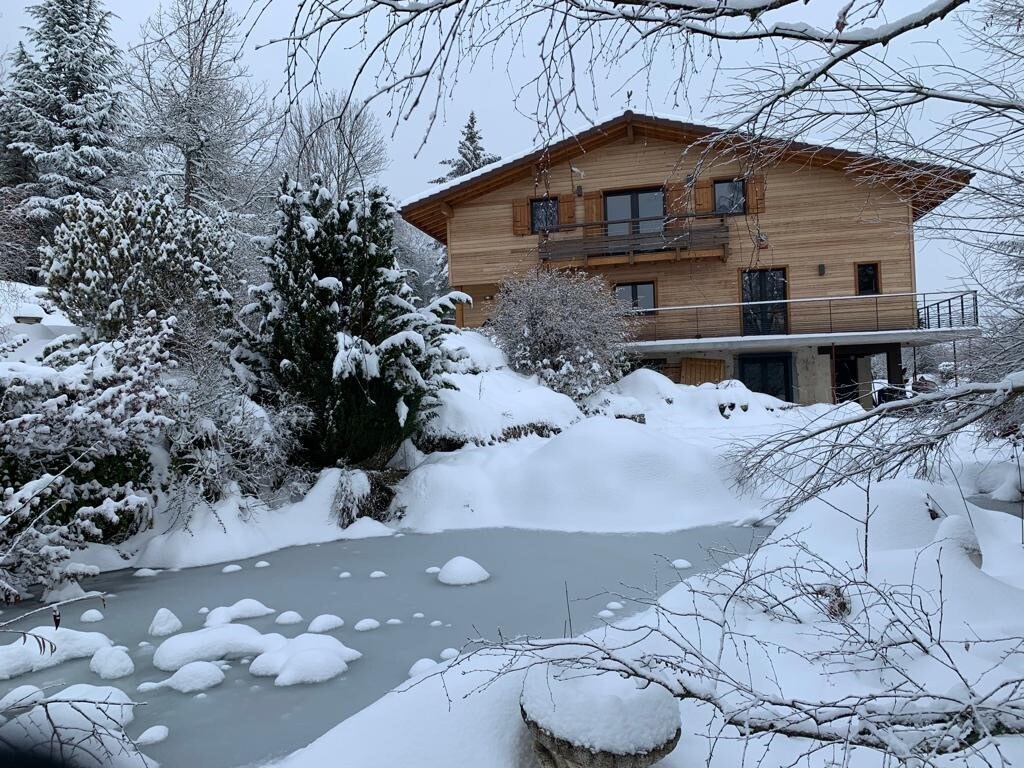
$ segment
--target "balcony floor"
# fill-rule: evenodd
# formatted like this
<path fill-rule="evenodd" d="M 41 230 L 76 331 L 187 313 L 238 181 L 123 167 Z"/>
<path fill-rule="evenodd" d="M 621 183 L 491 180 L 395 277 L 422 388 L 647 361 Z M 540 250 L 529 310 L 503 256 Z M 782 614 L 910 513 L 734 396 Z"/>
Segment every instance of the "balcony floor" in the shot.
<path fill-rule="evenodd" d="M 897 343 L 908 346 L 920 346 L 975 337 L 981 335 L 981 328 L 974 326 L 948 328 L 822 333 L 749 336 L 728 336 L 693 339 L 668 339 L 632 342 L 627 346 L 633 351 L 648 355 L 670 353 L 720 350 L 755 351 L 785 350 L 805 346 L 890 344 Z"/>

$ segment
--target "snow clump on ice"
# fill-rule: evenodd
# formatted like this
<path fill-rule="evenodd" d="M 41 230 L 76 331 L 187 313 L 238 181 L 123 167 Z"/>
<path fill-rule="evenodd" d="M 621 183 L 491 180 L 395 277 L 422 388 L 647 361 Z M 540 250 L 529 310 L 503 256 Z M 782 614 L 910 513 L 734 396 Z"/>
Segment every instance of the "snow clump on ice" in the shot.
<path fill-rule="evenodd" d="M 456 556 L 448 561 L 440 570 L 437 575 L 438 581 L 446 585 L 461 586 L 470 585 L 482 582 L 488 579 L 490 575 L 485 569 L 476 562 L 464 556 Z"/>
<path fill-rule="evenodd" d="M 164 637 L 175 633 L 182 629 L 182 623 L 174 613 L 166 608 L 161 608 L 156 612 L 148 630 L 148 635 L 156 637 Z"/>

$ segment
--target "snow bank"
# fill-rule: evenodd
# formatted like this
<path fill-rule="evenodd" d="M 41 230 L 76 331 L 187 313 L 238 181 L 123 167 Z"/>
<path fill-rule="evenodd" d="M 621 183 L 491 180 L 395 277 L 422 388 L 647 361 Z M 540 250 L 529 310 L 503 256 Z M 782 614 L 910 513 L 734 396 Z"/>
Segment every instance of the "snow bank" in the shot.
<path fill-rule="evenodd" d="M 347 663 L 359 659 L 362 654 L 346 646 L 335 638 L 319 634 L 302 634 L 281 646 L 256 657 L 249 666 L 249 673 L 258 676 L 275 676 L 275 686 L 317 683 L 331 679 L 347 670 Z"/>
<path fill-rule="evenodd" d="M 73 659 L 91 657 L 100 649 L 112 645 L 111 641 L 106 635 L 96 632 L 85 632 L 64 628 L 55 630 L 52 626 L 39 626 L 25 632 L 30 636 L 24 639 L 20 637 L 8 644 L 0 647 L 0 680 L 6 680 L 29 672 L 33 672 L 56 666 Z M 45 646 L 41 648 L 35 637 L 43 639 Z"/>
<path fill-rule="evenodd" d="M 340 528 L 332 512 L 335 494 L 342 479 L 342 469 L 327 469 L 321 473 L 316 483 L 301 501 L 274 509 L 254 500 L 234 496 L 217 503 L 216 515 L 197 511 L 187 529 L 177 528 L 147 540 L 133 563 L 137 566 L 147 566 L 151 568 L 192 567 L 252 557 L 287 547 L 347 539 L 391 535 L 393 531 L 374 520 L 362 519 L 345 529 Z"/>
<path fill-rule="evenodd" d="M 464 556 L 456 556 L 446 562 L 437 574 L 437 580 L 443 584 L 455 586 L 462 586 L 480 583 L 490 578 L 490 574 L 477 562 Z"/>
<path fill-rule="evenodd" d="M 759 516 L 758 507 L 738 500 L 727 486 L 728 479 L 707 446 L 679 440 L 659 430 L 627 420 L 595 417 L 574 424 L 548 440 L 535 439 L 452 454 L 431 456 L 398 485 L 394 506 L 406 508 L 403 526 L 419 531 L 504 526 L 554 530 L 607 532 L 666 531 L 727 522 Z"/>
<path fill-rule="evenodd" d="M 657 685 L 640 686 L 637 682 L 609 672 L 597 674 L 592 670 L 553 667 L 541 664 L 535 666 L 526 674 L 520 701 L 524 711 L 537 725 L 555 736 L 596 751 L 629 754 L 648 752 L 669 742 L 680 728 L 680 716 L 678 702 L 668 691 Z"/>

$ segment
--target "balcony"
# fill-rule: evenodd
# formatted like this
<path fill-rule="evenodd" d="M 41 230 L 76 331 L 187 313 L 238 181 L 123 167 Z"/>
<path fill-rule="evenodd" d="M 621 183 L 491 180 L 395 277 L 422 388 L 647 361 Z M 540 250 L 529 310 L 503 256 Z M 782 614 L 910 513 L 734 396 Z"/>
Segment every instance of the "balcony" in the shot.
<path fill-rule="evenodd" d="M 592 263 L 612 263 L 634 260 L 638 255 L 661 254 L 660 258 L 640 258 L 645 261 L 681 258 L 717 257 L 723 260 L 728 256 L 729 228 L 725 217 L 688 217 L 675 218 L 656 217 L 585 222 L 563 225 L 540 235 L 538 250 L 541 261 L 560 266 L 586 265 Z"/>
<path fill-rule="evenodd" d="M 829 336 L 844 336 L 842 343 L 881 341 L 909 343 L 916 338 L 925 343 L 977 334 L 979 322 L 976 291 L 951 293 L 904 293 L 665 307 L 638 312 L 636 335 L 640 347 L 657 348 L 657 342 L 729 338 L 731 346 L 792 346 L 795 334 L 808 337 L 808 344 L 833 344 Z M 696 348 L 701 345 L 695 341 L 674 345 L 682 348 Z"/>

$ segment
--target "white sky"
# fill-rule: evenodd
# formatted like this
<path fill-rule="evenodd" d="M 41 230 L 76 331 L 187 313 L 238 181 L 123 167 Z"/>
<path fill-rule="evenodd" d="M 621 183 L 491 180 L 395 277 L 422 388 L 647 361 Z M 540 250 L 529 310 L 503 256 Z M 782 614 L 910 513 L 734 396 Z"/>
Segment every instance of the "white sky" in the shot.
<path fill-rule="evenodd" d="M 537 127 L 532 119 L 524 114 L 536 106 L 525 93 L 517 107 L 515 97 L 517 83 L 509 76 L 508 51 L 494 60 L 481 59 L 455 83 L 449 85 L 439 118 L 424 148 L 420 148 L 430 105 L 403 122 L 385 114 L 388 105 L 381 101 L 374 110 L 386 133 L 395 132 L 390 144 L 391 165 L 381 179 L 396 199 L 401 200 L 428 189 L 428 180 L 440 174 L 439 160 L 453 155 L 460 130 L 470 110 L 475 110 L 487 150 L 500 155 L 511 155 L 535 144 Z M 676 104 L 672 90 L 679 68 L 667 60 L 636 77 L 625 60 L 616 72 L 600 78 L 596 90 L 583 89 L 589 116 L 609 116 L 629 107 L 642 111 L 676 114 L 683 119 L 709 123 L 716 107 L 703 98 L 711 87 L 712 68 L 692 82 L 684 104 Z M 274 0 L 253 31 L 245 51 L 245 62 L 252 75 L 275 90 L 283 83 L 284 49 L 280 45 L 257 49 L 257 45 L 287 32 L 296 10 L 293 0 Z M 956 288 L 963 270 L 946 244 L 918 240 L 918 290 L 926 291 Z M 955 51 L 958 44 L 954 22 L 948 19 L 891 46 L 886 55 L 912 60 L 933 55 L 939 47 L 961 57 L 970 55 L 970 51 Z M 117 16 L 113 24 L 114 39 L 124 48 L 138 40 L 140 26 L 158 6 L 157 0 L 106 0 L 106 4 Z M 358 55 L 336 44 L 319 72 L 324 86 L 346 91 Z M 22 27 L 27 23 L 26 0 L 0 0 L 0 50 L 10 50 L 22 36 Z M 766 60 L 766 52 L 753 43 L 726 49 L 725 65 L 738 67 Z M 835 0 L 811 0 L 808 21 L 827 25 L 834 15 Z M 250 0 L 230 0 L 240 15 L 250 9 Z M 891 7 L 907 12 L 911 3 L 898 0 Z M 524 71 L 530 71 L 531 61 L 524 61 Z M 585 127 L 584 118 L 579 119 L 579 128 Z M 720 79 L 729 72 L 719 72 Z"/>

